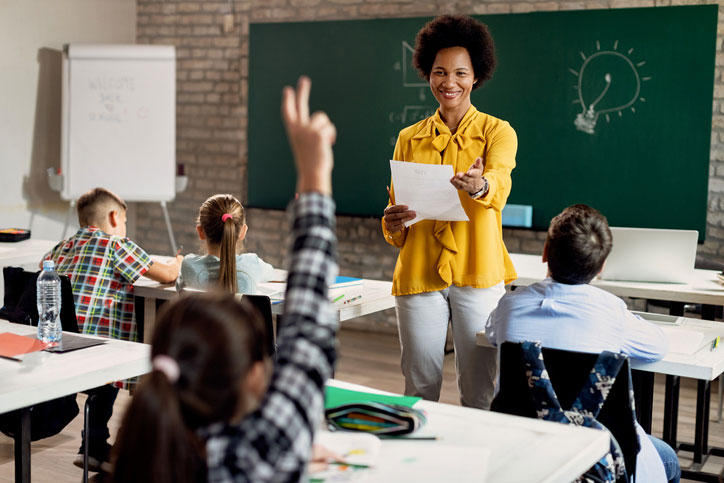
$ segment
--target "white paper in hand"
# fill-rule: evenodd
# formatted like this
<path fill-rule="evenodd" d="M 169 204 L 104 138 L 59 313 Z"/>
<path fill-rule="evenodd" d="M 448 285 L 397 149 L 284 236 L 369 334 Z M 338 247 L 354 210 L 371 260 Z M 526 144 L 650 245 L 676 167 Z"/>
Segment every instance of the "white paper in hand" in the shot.
<path fill-rule="evenodd" d="M 469 220 L 460 202 L 458 191 L 450 182 L 454 174 L 452 165 L 436 165 L 408 162 L 390 160 L 391 173 L 395 191 L 395 203 L 399 205 L 406 205 L 417 214 L 416 218 L 404 224 L 408 226 L 425 219 L 448 221 L 465 221 Z"/>

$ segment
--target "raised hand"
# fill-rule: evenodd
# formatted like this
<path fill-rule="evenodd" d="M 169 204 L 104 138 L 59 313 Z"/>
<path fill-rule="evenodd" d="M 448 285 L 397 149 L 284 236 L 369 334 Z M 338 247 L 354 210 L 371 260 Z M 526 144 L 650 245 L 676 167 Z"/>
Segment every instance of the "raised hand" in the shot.
<path fill-rule="evenodd" d="M 297 172 L 297 192 L 317 191 L 330 196 L 332 191 L 331 180 L 331 174 L 333 167 L 333 159 L 332 146 L 336 139 L 336 129 L 324 112 L 316 112 L 310 116 L 309 111 L 309 96 L 312 83 L 308 77 L 303 76 L 299 78 L 296 90 L 288 86 L 284 88 L 282 102 L 282 116 L 295 161 Z"/>

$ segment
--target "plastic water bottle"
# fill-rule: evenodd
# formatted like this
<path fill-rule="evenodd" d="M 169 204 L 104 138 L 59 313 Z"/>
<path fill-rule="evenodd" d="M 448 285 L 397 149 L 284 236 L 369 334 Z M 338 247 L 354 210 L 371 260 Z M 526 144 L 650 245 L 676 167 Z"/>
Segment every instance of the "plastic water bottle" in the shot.
<path fill-rule="evenodd" d="M 61 298 L 61 284 L 60 279 L 54 269 L 54 262 L 51 260 L 43 260 L 43 269 L 37 279 L 37 307 L 39 316 L 38 327 L 38 339 L 44 342 L 60 342 L 62 337 L 62 329 L 60 320 Z"/>

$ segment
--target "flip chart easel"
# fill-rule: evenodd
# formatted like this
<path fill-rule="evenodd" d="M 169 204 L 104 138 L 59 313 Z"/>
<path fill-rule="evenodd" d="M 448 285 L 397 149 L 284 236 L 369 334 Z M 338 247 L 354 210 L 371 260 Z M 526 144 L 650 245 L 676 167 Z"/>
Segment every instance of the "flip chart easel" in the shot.
<path fill-rule="evenodd" d="M 175 199 L 177 184 L 184 185 L 185 178 L 177 183 L 175 156 L 175 51 L 173 46 L 154 45 L 70 44 L 64 47 L 62 94 L 61 161 L 60 173 L 49 173 L 49 184 L 60 192 L 62 198 L 71 202 L 63 237 L 75 207 L 75 201 L 82 193 L 100 185 L 115 192 L 126 201 L 156 201 L 161 204 L 173 252 L 177 251 L 166 203 Z"/>

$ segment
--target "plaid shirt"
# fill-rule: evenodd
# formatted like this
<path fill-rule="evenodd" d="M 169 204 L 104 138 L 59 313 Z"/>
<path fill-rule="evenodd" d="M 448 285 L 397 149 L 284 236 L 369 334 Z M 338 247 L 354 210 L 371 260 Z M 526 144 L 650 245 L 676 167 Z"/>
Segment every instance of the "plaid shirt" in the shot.
<path fill-rule="evenodd" d="M 207 437 L 208 482 L 275 482 L 298 481 L 302 478 L 310 453 L 314 429 L 320 425 L 323 414 L 323 385 L 331 375 L 336 356 L 335 341 L 337 322 L 327 297 L 328 285 L 333 282 L 337 271 L 333 200 L 318 193 L 305 193 L 293 204 L 292 253 L 285 300 L 285 312 L 277 336 L 278 349 L 276 362 L 269 389 L 259 408 L 236 425 L 219 423 L 204 430 L 202 436 Z"/>
<path fill-rule="evenodd" d="M 152 263 L 147 253 L 129 239 L 114 235 L 108 235 L 95 226 L 87 226 L 81 228 L 70 238 L 57 244 L 44 258 L 54 260 L 58 274 L 69 276 L 72 285 L 79 328 L 82 333 L 117 339 L 137 342 L 139 338 L 134 313 L 133 283 L 145 273 Z"/>

